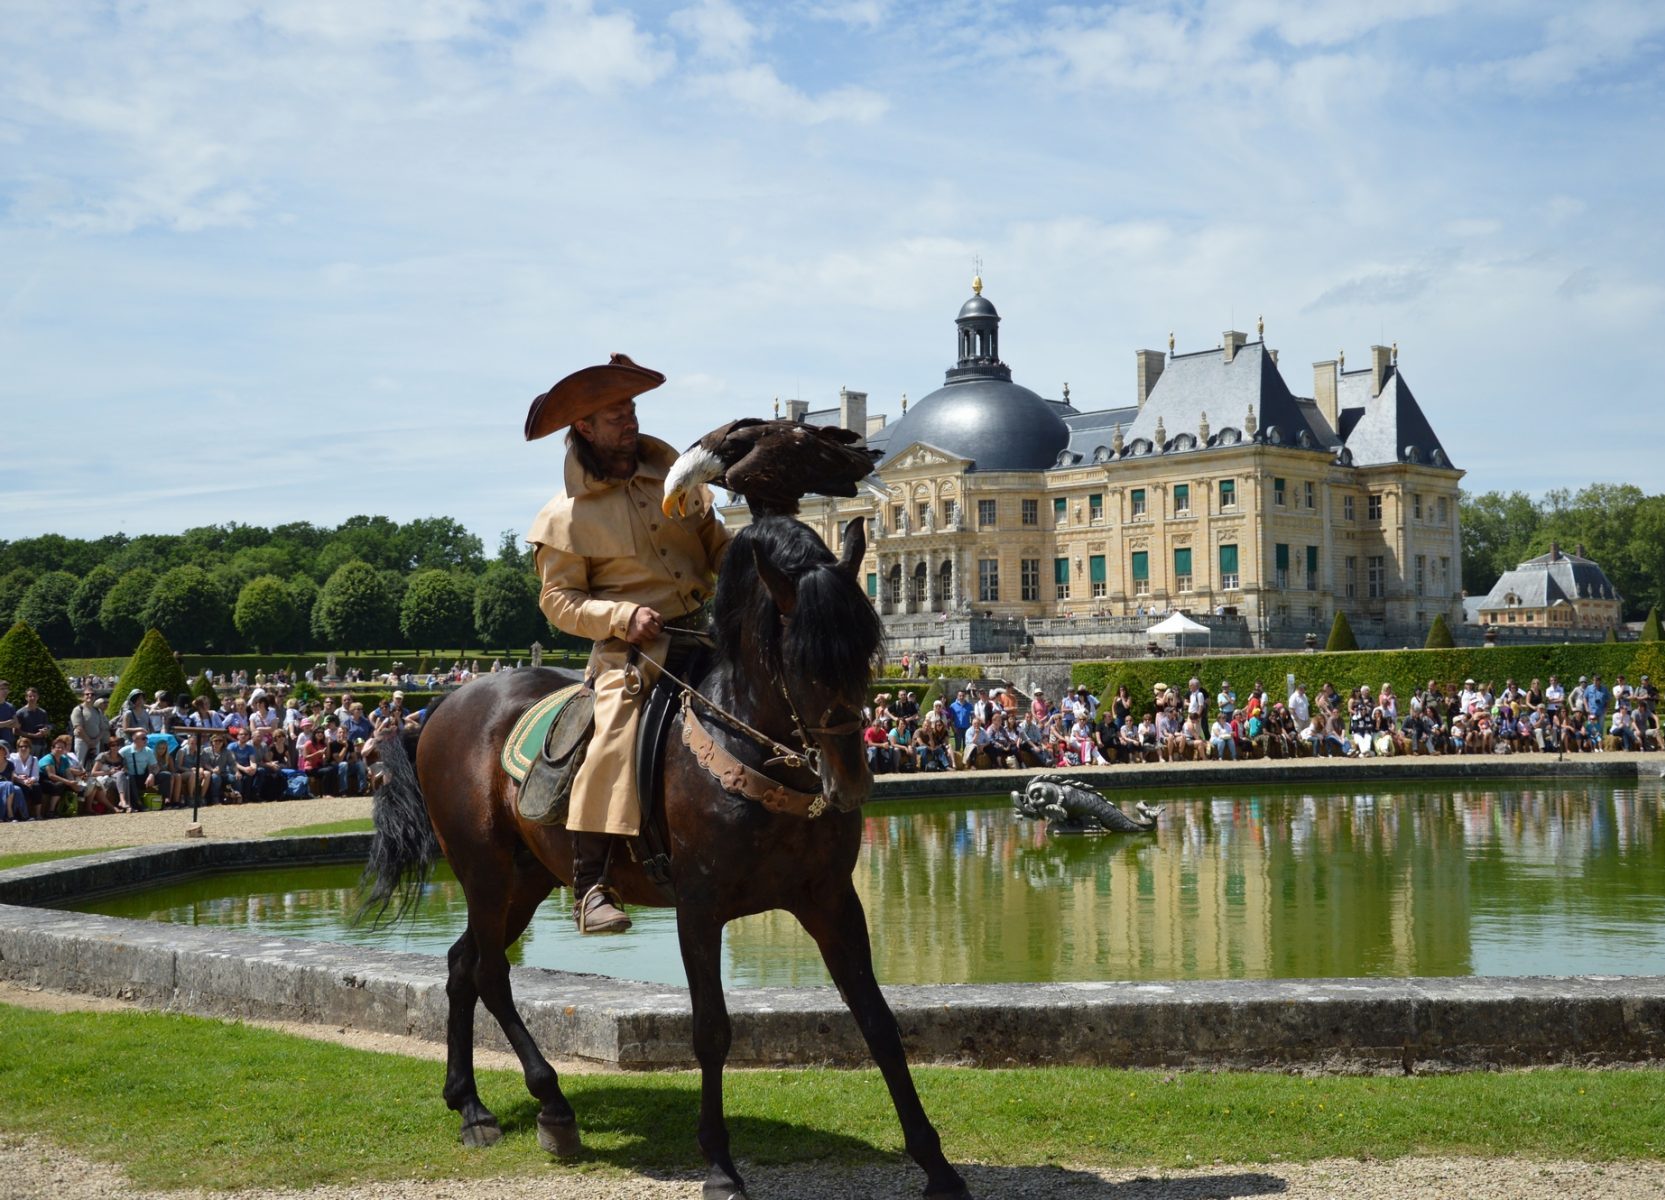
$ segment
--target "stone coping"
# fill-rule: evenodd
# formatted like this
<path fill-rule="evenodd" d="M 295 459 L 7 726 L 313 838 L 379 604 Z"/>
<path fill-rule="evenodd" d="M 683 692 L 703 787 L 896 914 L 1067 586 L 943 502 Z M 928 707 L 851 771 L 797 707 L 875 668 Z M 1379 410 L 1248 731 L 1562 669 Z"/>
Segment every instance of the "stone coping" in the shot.
<path fill-rule="evenodd" d="M 913 1061 L 979 1065 L 1081 1065 L 1365 1071 L 1450 1070 L 1510 1065 L 1639 1063 L 1665 1058 L 1665 977 L 1582 976 L 1521 978 L 1440 978 L 903 986 L 886 988 Z M 69 912 L 38 906 L 211 870 L 364 860 L 368 833 L 139 847 L 0 871 L 0 977 L 25 985 L 132 999 L 148 1006 L 208 1016 L 323 1022 L 444 1041 L 446 1025 L 445 962 L 440 957 Z M 686 989 L 534 968 L 513 968 L 511 974 L 519 1008 L 545 1053 L 639 1069 L 692 1067 L 691 1019 Z M 870 1061 L 852 1018 L 832 988 L 763 988 L 729 990 L 734 1065 L 863 1065 Z M 508 1048 L 483 1006 L 476 1013 L 476 1041 L 484 1047 Z"/>

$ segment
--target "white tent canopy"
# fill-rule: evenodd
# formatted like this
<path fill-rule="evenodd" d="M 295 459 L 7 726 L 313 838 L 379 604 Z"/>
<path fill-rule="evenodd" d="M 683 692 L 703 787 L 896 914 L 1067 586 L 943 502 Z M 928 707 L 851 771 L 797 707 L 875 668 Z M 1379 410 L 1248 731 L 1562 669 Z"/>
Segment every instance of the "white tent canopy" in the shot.
<path fill-rule="evenodd" d="M 1187 617 L 1182 613 L 1176 611 L 1162 621 L 1146 630 L 1148 636 L 1174 635 L 1182 647 L 1185 635 L 1190 634 L 1202 633 L 1208 637 L 1211 647 L 1211 630 L 1206 626 Z"/>

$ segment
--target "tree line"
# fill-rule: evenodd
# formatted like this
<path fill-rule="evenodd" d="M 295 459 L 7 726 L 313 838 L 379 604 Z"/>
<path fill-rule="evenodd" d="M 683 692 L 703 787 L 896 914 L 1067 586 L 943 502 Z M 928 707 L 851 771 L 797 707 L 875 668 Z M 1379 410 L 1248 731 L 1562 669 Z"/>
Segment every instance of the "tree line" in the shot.
<path fill-rule="evenodd" d="M 1626 484 L 1593 484 L 1574 493 L 1564 489 L 1550 490 L 1537 500 L 1522 491 L 1464 494 L 1460 505 L 1464 586 L 1470 596 L 1484 596 L 1503 573 L 1549 550 L 1553 541 L 1569 554 L 1583 544 L 1585 556 L 1599 564 L 1622 597 L 1626 618 L 1636 619 L 1665 602 L 1665 495 L 1646 495 L 1641 488 Z"/>
<path fill-rule="evenodd" d="M 355 516 L 332 529 L 298 521 L 271 528 L 235 523 L 194 527 L 177 534 L 74 539 L 55 534 L 0 543 L 0 629 L 19 619 L 31 625 L 54 655 L 126 655 L 148 628 L 157 628 L 175 646 L 190 652 L 285 652 L 323 645 L 342 650 L 399 648 L 525 647 L 537 639 L 554 646 L 559 639 L 538 610 L 538 585 L 528 553 L 513 531 L 503 531 L 495 557 L 487 560 L 481 540 L 449 517 L 428 517 L 401 524 L 383 516 Z"/>

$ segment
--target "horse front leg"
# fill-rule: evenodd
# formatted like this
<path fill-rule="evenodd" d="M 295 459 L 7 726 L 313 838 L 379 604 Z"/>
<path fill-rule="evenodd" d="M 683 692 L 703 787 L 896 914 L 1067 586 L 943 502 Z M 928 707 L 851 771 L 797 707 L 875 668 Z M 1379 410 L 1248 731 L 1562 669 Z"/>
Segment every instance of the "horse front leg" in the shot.
<path fill-rule="evenodd" d="M 720 975 L 721 923 L 702 913 L 692 913 L 687 905 L 678 907 L 678 937 L 690 991 L 694 1051 L 701 1070 L 701 1095 L 697 1138 L 710 1169 L 702 1191 L 703 1200 L 747 1200 L 746 1188 L 730 1155 L 730 1140 L 723 1109 L 723 1070 L 731 1044 L 732 1032 Z"/>
<path fill-rule="evenodd" d="M 901 1125 L 907 1152 L 928 1175 L 924 1195 L 932 1200 L 969 1200 L 970 1196 L 962 1177 L 943 1155 L 939 1136 L 923 1109 L 907 1063 L 898 1024 L 876 981 L 865 914 L 853 885 L 847 885 L 829 906 L 805 910 L 795 914 L 816 942 L 831 975 L 857 1023 L 888 1088 Z"/>
<path fill-rule="evenodd" d="M 447 1070 L 443 1094 L 448 1107 L 460 1114 L 462 1125 L 461 1137 L 465 1145 L 478 1148 L 495 1144 L 501 1138 L 501 1129 L 496 1117 L 481 1101 L 477 1091 L 473 1059 L 474 1016 L 478 993 L 473 979 L 478 957 L 472 932 L 467 930 L 448 952 L 448 975 Z"/>

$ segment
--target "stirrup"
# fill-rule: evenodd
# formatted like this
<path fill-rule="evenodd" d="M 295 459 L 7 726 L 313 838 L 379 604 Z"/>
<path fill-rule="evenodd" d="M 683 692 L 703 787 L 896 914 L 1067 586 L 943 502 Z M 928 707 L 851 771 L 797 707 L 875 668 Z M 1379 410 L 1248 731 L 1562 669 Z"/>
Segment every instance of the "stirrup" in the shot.
<path fill-rule="evenodd" d="M 615 892 L 603 884 L 597 882 L 575 905 L 575 921 L 580 934 L 622 933 L 631 927 L 631 920 L 622 908 L 622 903 Z M 592 914 L 599 918 L 592 921 Z"/>

